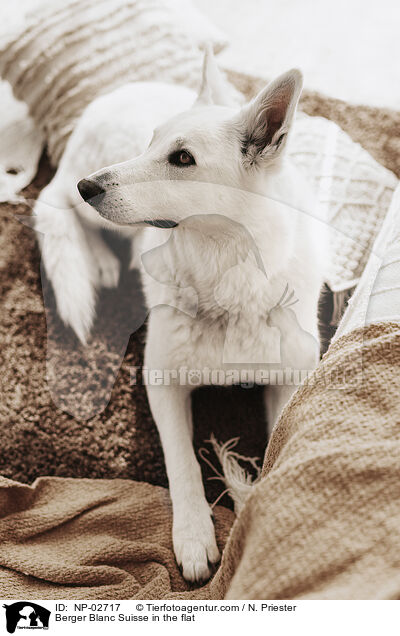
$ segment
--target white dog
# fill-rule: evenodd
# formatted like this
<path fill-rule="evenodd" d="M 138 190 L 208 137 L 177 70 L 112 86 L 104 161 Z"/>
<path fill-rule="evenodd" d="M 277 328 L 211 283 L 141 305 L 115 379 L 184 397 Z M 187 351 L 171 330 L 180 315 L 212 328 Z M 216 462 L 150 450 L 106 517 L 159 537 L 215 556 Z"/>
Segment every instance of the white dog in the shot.
<path fill-rule="evenodd" d="M 153 83 L 130 84 L 96 100 L 87 108 L 70 140 L 56 176 L 37 202 L 37 230 L 43 233 L 42 252 L 46 271 L 54 286 L 59 313 L 84 342 L 93 322 L 96 287 L 118 284 L 119 262 L 100 237 L 100 227 L 119 228 L 136 238 L 134 262 L 142 268 L 146 299 L 150 308 L 144 366 L 150 371 L 170 373 L 168 382 L 147 385 L 150 407 L 162 441 L 173 507 L 173 540 L 176 557 L 188 581 L 203 580 L 210 576 L 209 565 L 220 560 L 209 506 L 205 497 L 200 468 L 193 449 L 190 395 L 193 386 L 181 381 L 181 369 L 286 369 L 314 369 L 318 359 L 317 305 L 322 279 L 325 245 L 322 225 L 314 219 L 314 200 L 302 178 L 285 157 L 284 150 L 302 86 L 302 77 L 298 70 L 289 71 L 268 85 L 250 104 L 242 108 L 226 104 L 227 89 L 211 55 L 206 55 L 201 92 L 197 99 L 187 88 Z M 293 385 L 269 385 L 266 404 L 270 430 L 293 391 Z M 225 385 L 234 382 L 234 375 L 227 374 L 217 381 Z M 269 383 L 268 373 L 259 381 Z M 103 165 L 110 166 L 86 176 Z M 182 300 L 189 288 L 188 301 Z M 290 302 L 295 292 L 296 304 Z"/>

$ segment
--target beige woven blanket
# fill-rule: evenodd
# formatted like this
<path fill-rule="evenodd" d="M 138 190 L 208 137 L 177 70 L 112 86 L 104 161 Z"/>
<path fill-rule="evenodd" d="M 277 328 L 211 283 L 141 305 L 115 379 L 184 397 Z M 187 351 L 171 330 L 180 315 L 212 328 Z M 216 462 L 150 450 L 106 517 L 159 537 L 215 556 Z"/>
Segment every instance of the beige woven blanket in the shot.
<path fill-rule="evenodd" d="M 32 487 L 5 480 L 0 483 L 0 596 L 9 598 L 88 599 L 167 598 L 367 599 L 400 599 L 400 401 L 400 326 L 391 323 L 361 329 L 335 342 L 310 380 L 301 387 L 285 410 L 273 434 L 265 457 L 262 480 L 253 490 L 229 535 L 220 567 L 212 582 L 197 590 L 190 589 L 181 576 L 174 560 L 171 542 L 171 511 L 168 492 L 160 487 L 124 480 L 84 480 L 41 478 Z M 215 516 L 219 546 L 225 543 L 234 514 L 224 508 L 217 507 Z"/>

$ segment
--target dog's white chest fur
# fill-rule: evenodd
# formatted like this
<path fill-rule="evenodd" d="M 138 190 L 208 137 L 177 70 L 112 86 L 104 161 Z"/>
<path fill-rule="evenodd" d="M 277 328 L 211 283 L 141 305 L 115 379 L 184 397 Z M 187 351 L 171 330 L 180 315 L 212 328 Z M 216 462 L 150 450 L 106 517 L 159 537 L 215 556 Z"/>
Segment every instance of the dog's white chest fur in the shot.
<path fill-rule="evenodd" d="M 254 206 L 251 214 L 241 216 L 244 226 L 221 215 L 188 217 L 180 226 L 171 230 L 144 229 L 140 243 L 143 282 L 147 303 L 160 332 L 153 348 L 149 339 L 145 364 L 156 369 L 187 369 L 195 374 L 209 368 L 214 372 L 211 383 L 232 384 L 238 377 L 225 371 L 236 369 L 274 369 L 288 367 L 305 370 L 315 367 L 318 351 L 318 337 L 316 327 L 317 302 L 322 279 L 321 248 L 323 244 L 323 227 L 300 209 L 306 204 L 313 207 L 303 188 L 300 200 L 290 205 L 290 188 L 288 184 L 285 205 L 277 204 L 272 197 L 265 197 Z M 274 225 L 270 218 L 279 214 L 280 235 L 273 237 Z M 212 375 L 203 373 L 201 383 L 208 384 Z M 289 165 L 280 178 L 286 179 L 291 171 Z M 259 381 L 268 384 L 268 376 L 260 374 Z M 279 190 L 275 186 L 274 197 L 279 197 Z M 289 298 L 291 307 L 285 307 L 285 301 Z M 297 187 L 293 191 L 298 200 L 299 194 Z M 243 204 L 243 192 L 237 205 Z M 289 181 L 297 183 L 296 174 Z"/>

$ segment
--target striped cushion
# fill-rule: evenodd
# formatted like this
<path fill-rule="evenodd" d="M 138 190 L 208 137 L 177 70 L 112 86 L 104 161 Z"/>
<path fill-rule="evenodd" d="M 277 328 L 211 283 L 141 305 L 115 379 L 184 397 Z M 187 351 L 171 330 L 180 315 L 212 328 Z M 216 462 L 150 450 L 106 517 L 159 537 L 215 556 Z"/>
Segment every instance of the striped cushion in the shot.
<path fill-rule="evenodd" d="M 48 3 L 29 16 L 18 33 L 0 36 L 0 75 L 11 83 L 15 96 L 28 104 L 31 115 L 44 132 L 50 158 L 54 166 L 58 163 L 68 138 L 85 107 L 99 94 L 107 92 L 128 81 L 153 80 L 181 83 L 193 88 L 198 87 L 202 60 L 201 45 L 210 40 L 217 52 L 225 45 L 224 37 L 188 1 L 176 0 L 70 0 L 62 4 L 56 2 Z"/>

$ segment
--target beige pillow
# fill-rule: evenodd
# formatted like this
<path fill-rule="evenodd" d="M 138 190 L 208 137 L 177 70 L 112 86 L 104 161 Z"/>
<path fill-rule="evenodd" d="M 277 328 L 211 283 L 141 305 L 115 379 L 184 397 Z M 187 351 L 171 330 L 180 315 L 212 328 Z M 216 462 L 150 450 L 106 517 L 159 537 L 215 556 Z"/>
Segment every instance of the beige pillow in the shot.
<path fill-rule="evenodd" d="M 186 0 L 90 0 L 71 0 L 62 3 L 54 0 L 45 3 L 28 16 L 21 26 L 10 35 L 0 34 L 0 75 L 10 82 L 15 96 L 28 104 L 31 115 L 44 133 L 51 161 L 55 166 L 62 155 L 66 142 L 83 110 L 95 97 L 129 81 L 154 80 L 181 83 L 193 88 L 198 86 L 201 73 L 202 54 L 200 50 L 206 41 L 212 43 L 215 51 L 221 50 L 226 43 L 223 35 Z"/>

